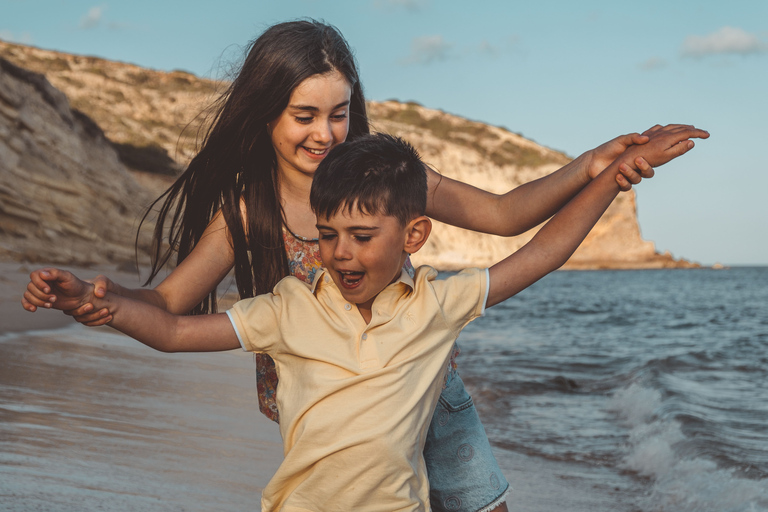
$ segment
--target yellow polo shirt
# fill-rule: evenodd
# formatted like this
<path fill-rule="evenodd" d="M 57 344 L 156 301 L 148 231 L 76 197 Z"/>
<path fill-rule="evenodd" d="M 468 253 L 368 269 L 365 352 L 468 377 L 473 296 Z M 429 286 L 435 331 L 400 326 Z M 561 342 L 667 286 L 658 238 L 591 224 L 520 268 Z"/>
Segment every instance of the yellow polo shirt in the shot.
<path fill-rule="evenodd" d="M 436 279 L 437 271 L 429 267 L 419 267 L 412 280 L 405 272 L 377 296 L 372 307 L 372 321 L 367 325 L 354 304 L 347 303 L 325 270 L 318 272 L 311 286 L 291 277 L 281 280 L 272 293 L 237 302 L 228 313 L 244 350 L 267 353 L 275 360 L 279 381 L 278 405 L 285 458 L 262 494 L 262 511 L 415 511 L 428 509 L 429 486 L 422 452 L 429 423 L 438 398 L 452 347 L 463 326 L 484 313 L 488 287 L 488 270 L 470 269 L 444 279 Z"/>

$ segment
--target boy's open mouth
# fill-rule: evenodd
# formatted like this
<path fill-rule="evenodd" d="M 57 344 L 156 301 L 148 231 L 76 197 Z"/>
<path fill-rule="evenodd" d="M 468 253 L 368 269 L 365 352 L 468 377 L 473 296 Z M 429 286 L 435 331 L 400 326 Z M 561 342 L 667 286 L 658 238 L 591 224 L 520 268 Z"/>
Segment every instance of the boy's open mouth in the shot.
<path fill-rule="evenodd" d="M 338 271 L 341 281 L 344 286 L 349 288 L 357 286 L 363 277 L 365 272 L 349 271 Z"/>

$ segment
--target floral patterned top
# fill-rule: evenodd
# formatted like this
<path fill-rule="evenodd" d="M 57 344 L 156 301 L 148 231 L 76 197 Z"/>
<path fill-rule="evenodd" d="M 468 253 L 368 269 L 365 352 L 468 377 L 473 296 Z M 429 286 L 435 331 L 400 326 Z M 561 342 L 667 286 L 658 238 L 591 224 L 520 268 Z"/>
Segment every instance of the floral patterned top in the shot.
<path fill-rule="evenodd" d="M 290 274 L 309 284 L 313 282 L 315 274 L 322 266 L 319 254 L 319 246 L 318 239 L 305 238 L 291 232 L 287 227 L 283 226 L 283 239 L 289 264 Z M 263 414 L 274 421 L 279 422 L 279 414 L 276 403 L 276 396 L 278 380 L 274 361 L 266 354 L 255 354 L 259 408 Z M 456 371 L 456 364 L 455 360 L 459 353 L 458 346 L 455 346 L 449 362 L 449 375 Z M 413 278 L 414 270 L 409 258 L 407 258 L 403 267 Z"/>

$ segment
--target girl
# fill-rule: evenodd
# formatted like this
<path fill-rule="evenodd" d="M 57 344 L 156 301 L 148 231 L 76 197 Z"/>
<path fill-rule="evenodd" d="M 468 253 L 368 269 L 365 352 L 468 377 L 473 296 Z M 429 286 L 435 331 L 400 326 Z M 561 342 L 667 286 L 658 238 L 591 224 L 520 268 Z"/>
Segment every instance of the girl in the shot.
<path fill-rule="evenodd" d="M 320 265 L 315 220 L 308 200 L 313 172 L 332 146 L 369 132 L 365 101 L 353 56 L 344 38 L 334 27 L 310 20 L 275 24 L 254 41 L 237 77 L 216 104 L 214 117 L 200 151 L 174 185 L 164 194 L 154 234 L 155 246 L 149 283 L 176 251 L 178 267 L 154 289 L 126 289 L 99 275 L 95 280 L 98 295 L 106 290 L 154 304 L 173 313 L 201 314 L 216 311 L 216 287 L 234 266 L 239 296 L 244 298 L 270 291 L 282 277 L 291 274 L 310 282 Z M 623 135 L 585 154 L 553 174 L 497 196 L 428 171 L 429 191 L 428 215 L 440 221 L 473 230 L 509 236 L 527 231 L 553 214 L 630 145 L 648 142 L 647 135 Z M 508 485 L 492 454 L 485 432 L 452 362 L 442 397 L 428 437 L 425 453 L 429 471 L 433 510 L 507 510 L 505 501 Z M 257 359 L 258 391 L 261 412 L 278 422 L 275 398 L 277 379 L 272 361 L 266 355 Z M 50 304 L 49 289 L 36 270 L 22 302 L 30 312 Z M 69 313 L 85 325 L 101 325 L 110 321 L 109 312 L 88 305 Z M 640 174 L 624 166 L 616 178 L 623 190 L 653 174 L 653 169 L 639 158 Z M 163 244 L 164 226 L 168 226 L 167 245 Z M 514 225 L 499 219 L 516 219 Z M 652 136 L 660 126 L 646 132 Z"/>

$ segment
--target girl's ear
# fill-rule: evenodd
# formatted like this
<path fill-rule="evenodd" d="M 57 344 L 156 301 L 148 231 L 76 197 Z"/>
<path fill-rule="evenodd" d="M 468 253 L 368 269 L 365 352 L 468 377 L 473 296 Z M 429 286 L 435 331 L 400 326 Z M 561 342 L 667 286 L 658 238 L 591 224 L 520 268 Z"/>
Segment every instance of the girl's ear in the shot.
<path fill-rule="evenodd" d="M 404 251 L 410 254 L 417 252 L 426 242 L 431 232 L 432 225 L 430 219 L 424 215 L 411 220 L 406 227 L 406 236 L 404 248 Z"/>

